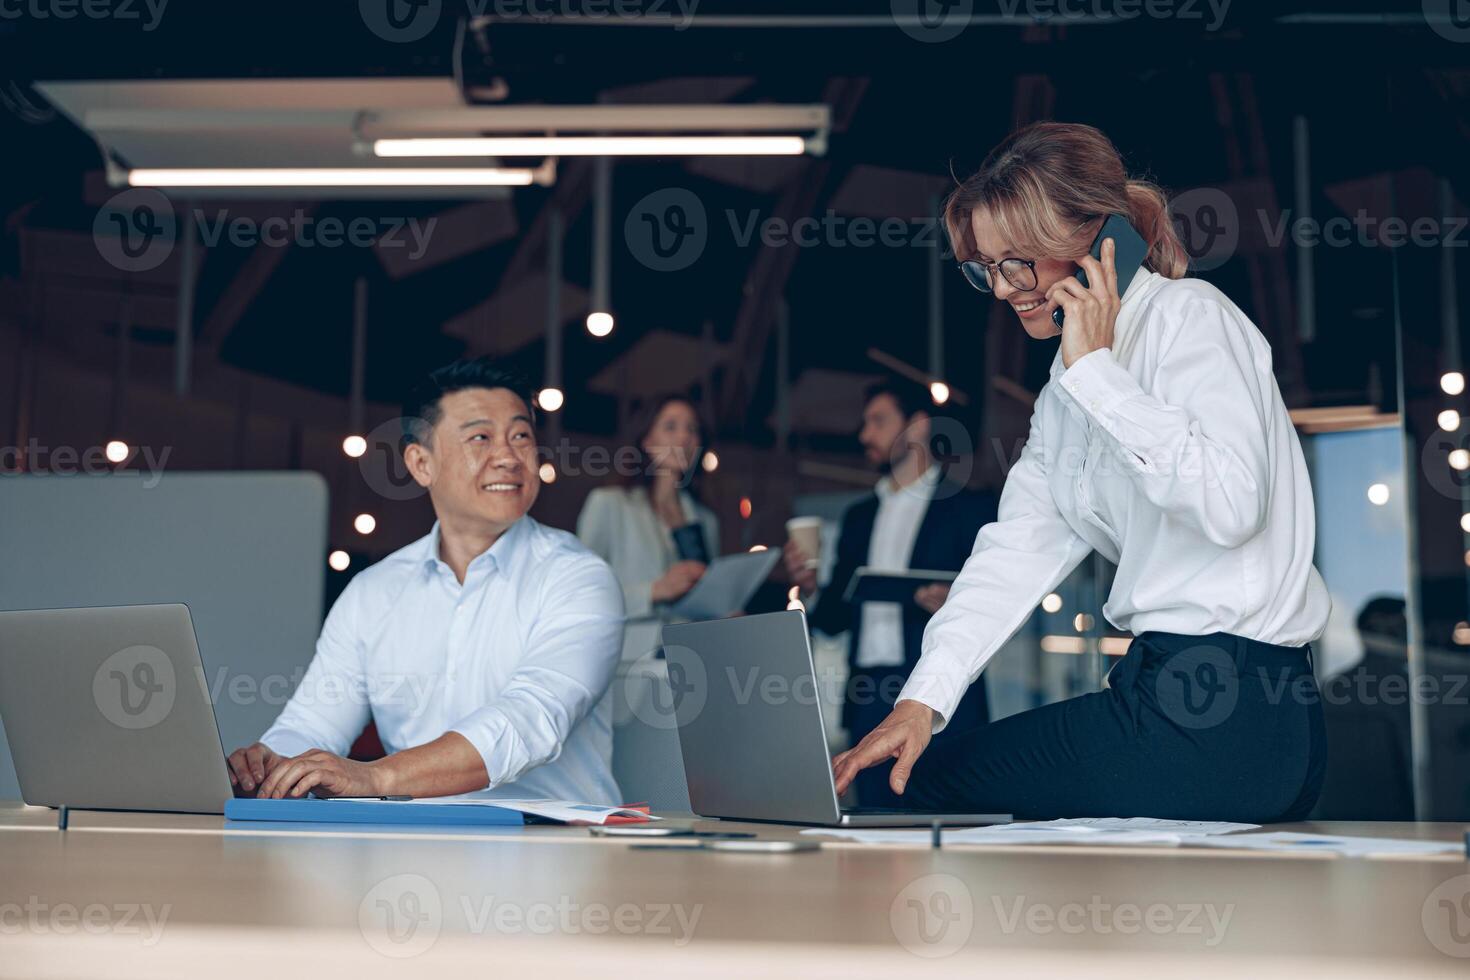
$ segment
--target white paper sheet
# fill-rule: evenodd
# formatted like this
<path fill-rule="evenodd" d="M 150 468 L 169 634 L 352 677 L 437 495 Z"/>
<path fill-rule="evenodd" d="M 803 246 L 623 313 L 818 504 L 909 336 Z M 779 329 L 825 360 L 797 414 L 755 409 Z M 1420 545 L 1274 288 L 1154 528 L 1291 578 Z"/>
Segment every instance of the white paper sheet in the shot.
<path fill-rule="evenodd" d="M 997 830 L 1053 828 L 1073 828 L 1097 831 L 1140 831 L 1168 833 L 1186 837 L 1223 835 L 1240 831 L 1259 830 L 1260 824 L 1181 820 L 1141 817 L 1097 817 L 1093 818 L 1071 818 L 1040 822 L 1015 823 L 993 828 Z"/>
<path fill-rule="evenodd" d="M 740 553 L 718 557 L 709 563 L 704 574 L 691 590 L 670 608 L 670 614 L 676 618 L 695 621 L 723 618 L 744 608 L 772 570 L 781 554 L 780 549 L 768 549 L 762 552 Z"/>
<path fill-rule="evenodd" d="M 1188 843 L 1194 846 L 1294 852 L 1322 851 L 1349 857 L 1450 854 L 1464 854 L 1464 843 L 1311 834 L 1287 832 L 1250 834 L 1193 840 Z"/>
<path fill-rule="evenodd" d="M 1279 832 L 1240 833 L 1260 828 L 1252 824 L 1199 821 L 1178 821 L 1150 818 L 1081 818 L 942 831 L 944 844 L 1005 845 L 1148 846 L 1185 846 L 1292 852 L 1324 852 L 1350 857 L 1464 854 L 1463 843 Z M 819 828 L 802 831 L 806 834 L 834 837 L 859 843 L 924 845 L 932 843 L 931 830 Z"/>
<path fill-rule="evenodd" d="M 543 799 L 511 799 L 472 794 L 466 795 L 413 799 L 410 803 L 462 806 L 493 806 L 574 824 L 605 824 L 612 817 L 628 817 L 640 820 L 660 820 L 639 810 L 570 801 Z"/>
<path fill-rule="evenodd" d="M 1025 829 L 1016 825 L 1001 827 L 983 827 L 943 830 L 942 844 L 1005 845 L 1143 846 L 1178 846 L 1184 840 L 1180 835 L 1160 832 L 1087 830 L 1080 828 Z M 804 830 L 803 834 L 829 836 L 864 844 L 905 844 L 926 845 L 932 843 L 932 832 L 927 830 L 815 828 Z"/>
<path fill-rule="evenodd" d="M 1105 846 L 1174 846 L 1200 838 L 1258 829 L 1258 824 L 1175 820 L 1141 817 L 1107 817 L 1103 818 L 1071 818 L 1040 822 L 1021 822 L 987 827 L 943 830 L 943 841 L 955 844 L 1071 844 Z M 837 828 L 803 831 L 810 834 L 828 834 L 863 843 L 901 843 L 924 844 L 932 842 L 931 830 L 857 830 Z"/>

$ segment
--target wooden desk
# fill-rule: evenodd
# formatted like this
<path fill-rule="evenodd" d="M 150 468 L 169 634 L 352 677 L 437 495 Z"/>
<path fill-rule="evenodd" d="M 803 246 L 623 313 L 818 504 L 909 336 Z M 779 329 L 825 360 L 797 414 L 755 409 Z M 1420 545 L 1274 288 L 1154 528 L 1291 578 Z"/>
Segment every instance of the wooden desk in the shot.
<path fill-rule="evenodd" d="M 1462 859 L 1366 860 L 1153 849 L 872 847 L 832 843 L 809 855 L 741 855 L 635 848 L 625 841 L 597 839 L 576 828 L 456 828 L 450 833 L 366 829 L 342 833 L 235 831 L 217 817 L 75 812 L 66 834 L 54 830 L 55 812 L 0 805 L 0 975 L 35 977 L 116 976 L 273 977 L 294 974 L 402 977 L 446 971 L 561 977 L 576 971 L 628 976 L 951 976 L 1075 973 L 1079 976 L 1294 974 L 1313 968 L 1345 976 L 1379 976 L 1389 971 L 1464 977 L 1470 954 L 1470 919 L 1452 904 L 1470 891 L 1470 868 Z M 1329 824 L 1292 829 L 1455 840 L 1464 833 L 1458 824 Z M 791 836 L 795 828 L 740 825 L 770 836 Z"/>

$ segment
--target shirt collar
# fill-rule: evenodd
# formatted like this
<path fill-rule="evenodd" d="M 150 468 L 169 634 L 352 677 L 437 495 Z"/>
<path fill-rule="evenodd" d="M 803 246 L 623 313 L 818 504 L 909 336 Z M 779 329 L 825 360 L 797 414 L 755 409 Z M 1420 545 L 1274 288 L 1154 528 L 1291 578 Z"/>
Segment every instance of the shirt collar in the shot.
<path fill-rule="evenodd" d="M 1115 323 L 1113 348 L 1115 352 L 1122 348 L 1140 319 L 1144 298 L 1166 279 L 1158 273 L 1145 269 L 1140 269 L 1131 282 L 1121 298 L 1119 314 Z M 1050 368 L 1049 378 L 1053 379 L 1066 370 L 1059 349 Z"/>
<path fill-rule="evenodd" d="M 500 570 L 508 567 L 519 550 L 520 542 L 525 536 L 525 527 L 531 518 L 524 516 L 515 522 L 484 552 L 472 559 L 466 573 L 483 566 L 491 570 Z M 421 561 L 430 571 L 441 567 L 450 572 L 449 566 L 440 558 L 441 526 L 437 519 L 429 534 L 423 539 L 424 547 L 420 554 Z"/>
<path fill-rule="evenodd" d="M 911 492 L 921 492 L 927 497 L 942 476 L 940 464 L 935 463 L 914 482 L 902 489 Z M 875 492 L 882 501 L 899 492 L 899 488 L 895 484 L 890 473 L 881 478 L 875 486 Z"/>

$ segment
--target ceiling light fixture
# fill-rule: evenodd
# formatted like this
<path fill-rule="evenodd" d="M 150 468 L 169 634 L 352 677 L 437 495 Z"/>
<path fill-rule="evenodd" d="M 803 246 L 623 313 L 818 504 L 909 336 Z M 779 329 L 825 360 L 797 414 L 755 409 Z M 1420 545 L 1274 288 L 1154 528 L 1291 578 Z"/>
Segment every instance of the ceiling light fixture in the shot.
<path fill-rule="evenodd" d="M 259 187 L 450 187 L 529 186 L 535 183 L 543 183 L 542 168 L 417 168 L 366 167 L 356 168 L 142 168 L 125 171 L 128 186 L 166 188 Z"/>
<path fill-rule="evenodd" d="M 453 109 L 363 111 L 353 127 L 358 149 L 381 158 L 631 156 L 824 155 L 831 124 L 829 105 L 685 104 L 681 105 L 567 105 L 469 106 Z"/>
<path fill-rule="evenodd" d="M 677 156 L 764 156 L 801 155 L 808 152 L 809 140 L 801 136 L 553 136 L 381 138 L 373 142 L 374 155 L 384 158 L 465 157 Z"/>

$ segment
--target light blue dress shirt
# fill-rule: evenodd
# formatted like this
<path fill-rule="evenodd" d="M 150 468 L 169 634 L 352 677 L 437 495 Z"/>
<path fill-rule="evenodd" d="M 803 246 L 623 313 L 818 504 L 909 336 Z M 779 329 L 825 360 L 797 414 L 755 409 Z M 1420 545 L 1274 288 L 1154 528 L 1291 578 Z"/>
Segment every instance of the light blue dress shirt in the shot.
<path fill-rule="evenodd" d="M 439 556 L 439 527 L 357 575 L 332 607 L 318 641 L 316 653 L 298 689 L 262 741 L 280 755 L 296 755 L 315 747 L 344 755 L 370 719 L 375 720 L 381 743 L 390 753 L 428 743 L 450 731 L 461 733 L 479 752 L 489 773 L 489 796 L 562 799 L 609 804 L 621 803 L 611 769 L 611 705 L 604 697 L 619 659 L 623 621 L 622 592 L 608 565 L 571 535 L 524 517 L 470 563 L 462 586 Z"/>

